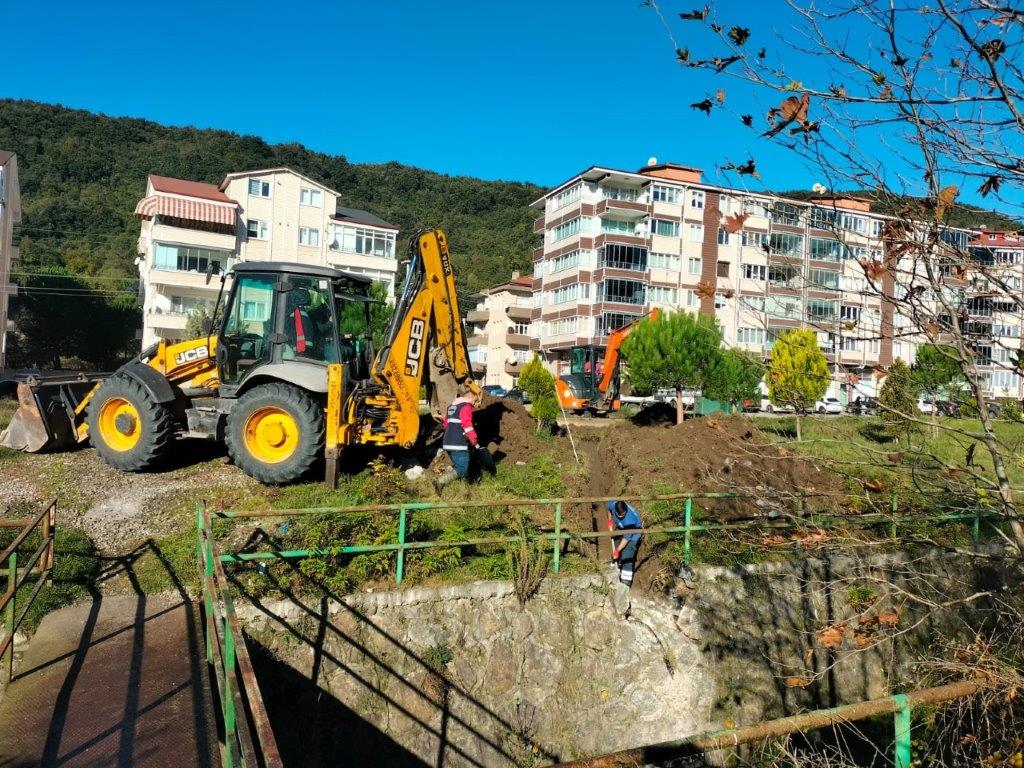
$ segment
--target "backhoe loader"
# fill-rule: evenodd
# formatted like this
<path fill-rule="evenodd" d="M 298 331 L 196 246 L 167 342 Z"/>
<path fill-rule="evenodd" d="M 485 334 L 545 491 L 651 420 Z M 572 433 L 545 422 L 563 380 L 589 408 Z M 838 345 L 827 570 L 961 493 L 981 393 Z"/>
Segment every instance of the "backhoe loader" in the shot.
<path fill-rule="evenodd" d="M 203 438 L 225 442 L 233 463 L 262 483 L 288 483 L 305 475 L 324 457 L 327 483 L 335 485 L 341 451 L 349 445 L 413 446 L 420 433 L 419 395 L 424 385 L 432 416 L 439 418 L 456 395 L 458 383 L 465 382 L 475 391 L 445 233 L 437 229 L 421 231 L 411 239 L 406 278 L 382 347 L 374 353 L 369 327 L 369 279 L 327 267 L 275 262 L 242 262 L 231 268 L 232 284 L 216 331 L 204 338 L 173 344 L 161 340 L 109 376 L 31 377 L 18 385 L 19 408 L 0 444 L 31 451 L 54 449 L 89 440 L 106 463 L 125 471 L 142 471 L 159 464 L 180 438 Z"/>

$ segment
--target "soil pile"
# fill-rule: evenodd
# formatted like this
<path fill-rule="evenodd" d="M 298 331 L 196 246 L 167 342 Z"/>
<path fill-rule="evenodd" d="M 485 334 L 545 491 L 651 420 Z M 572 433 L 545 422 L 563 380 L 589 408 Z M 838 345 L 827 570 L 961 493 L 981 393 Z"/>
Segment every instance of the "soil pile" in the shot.
<path fill-rule="evenodd" d="M 603 436 L 591 454 L 596 460 L 592 466 L 605 478 L 599 479 L 592 471 L 591 478 L 608 493 L 651 494 L 690 491 L 697 493 L 734 492 L 752 496 L 739 499 L 697 499 L 701 508 L 718 519 L 734 519 L 793 512 L 801 502 L 808 509 L 835 509 L 843 490 L 841 478 L 817 467 L 812 461 L 767 442 L 750 422 L 742 416 L 710 416 L 688 420 L 681 425 L 649 426 L 625 424 Z M 606 476 L 618 469 L 618 481 L 612 484 Z"/>

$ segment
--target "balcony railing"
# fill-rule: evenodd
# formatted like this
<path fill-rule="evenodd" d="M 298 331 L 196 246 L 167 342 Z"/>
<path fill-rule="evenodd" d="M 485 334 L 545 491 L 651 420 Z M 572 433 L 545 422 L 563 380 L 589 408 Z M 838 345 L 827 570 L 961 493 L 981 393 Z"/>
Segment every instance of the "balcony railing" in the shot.
<path fill-rule="evenodd" d="M 508 333 L 506 336 L 506 342 L 509 346 L 513 347 L 528 348 L 530 343 L 530 337 L 524 334 Z"/>
<path fill-rule="evenodd" d="M 475 323 L 477 322 L 484 323 L 488 322 L 490 315 L 489 310 L 483 309 L 485 310 L 472 310 L 466 314 L 466 318 L 467 322 Z"/>

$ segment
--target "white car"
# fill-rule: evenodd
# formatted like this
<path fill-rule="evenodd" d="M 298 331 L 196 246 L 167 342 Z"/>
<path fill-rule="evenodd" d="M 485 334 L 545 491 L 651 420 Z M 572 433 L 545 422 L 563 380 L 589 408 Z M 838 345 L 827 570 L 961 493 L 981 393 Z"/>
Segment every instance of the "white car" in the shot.
<path fill-rule="evenodd" d="M 763 398 L 761 402 L 761 410 L 768 413 L 791 413 L 795 410 L 789 405 L 775 405 L 767 398 Z"/>
<path fill-rule="evenodd" d="M 838 399 L 834 398 L 826 398 L 816 402 L 813 409 L 817 414 L 841 414 L 843 409 Z"/>
<path fill-rule="evenodd" d="M 935 404 L 932 400 L 924 399 L 923 398 L 918 400 L 917 405 L 917 409 L 923 414 L 930 415 L 935 412 Z"/>

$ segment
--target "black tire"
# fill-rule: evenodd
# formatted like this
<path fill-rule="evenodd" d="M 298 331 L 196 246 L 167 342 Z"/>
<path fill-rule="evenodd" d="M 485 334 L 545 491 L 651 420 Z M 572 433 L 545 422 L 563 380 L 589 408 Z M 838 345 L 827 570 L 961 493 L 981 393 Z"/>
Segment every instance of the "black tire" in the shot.
<path fill-rule="evenodd" d="M 137 380 L 125 375 L 115 375 L 102 383 L 87 405 L 87 419 L 90 442 L 106 463 L 122 471 L 136 472 L 154 468 L 169 453 L 176 431 L 175 422 L 167 408 L 155 401 L 149 391 Z M 138 414 L 137 423 L 129 427 L 139 431 L 137 441 L 133 447 L 126 449 L 118 449 L 106 439 L 100 425 L 100 416 L 105 404 L 111 403 L 115 399 L 121 399 L 130 403 Z"/>
<path fill-rule="evenodd" d="M 817 410 L 818 414 L 823 415 L 826 413 L 826 409 L 823 407 L 819 407 Z"/>
<path fill-rule="evenodd" d="M 773 404 L 768 403 L 765 408 L 765 412 L 769 413 L 769 414 L 773 412 L 774 410 Z"/>
<path fill-rule="evenodd" d="M 268 383 L 256 387 L 244 393 L 233 406 L 228 416 L 225 435 L 228 452 L 233 462 L 249 476 L 264 484 L 282 484 L 295 481 L 307 474 L 324 454 L 325 438 L 325 420 L 323 407 L 303 390 L 285 383 Z M 253 454 L 247 445 L 245 437 L 246 426 L 253 414 L 263 408 L 275 408 L 286 412 L 298 426 L 298 442 L 291 454 L 280 461 L 268 462 Z"/>

